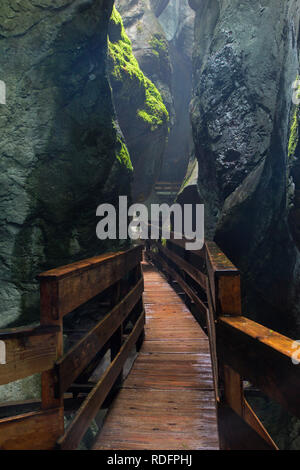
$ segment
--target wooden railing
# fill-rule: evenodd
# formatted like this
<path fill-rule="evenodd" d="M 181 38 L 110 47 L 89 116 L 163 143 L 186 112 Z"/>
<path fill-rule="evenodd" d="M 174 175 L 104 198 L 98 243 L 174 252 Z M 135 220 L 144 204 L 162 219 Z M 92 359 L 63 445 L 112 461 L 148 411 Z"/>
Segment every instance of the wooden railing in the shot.
<path fill-rule="evenodd" d="M 142 247 L 137 247 L 124 252 L 108 254 L 49 271 L 39 276 L 41 288 L 41 325 L 34 328 L 20 328 L 0 331 L 0 386 L 41 372 L 42 394 L 41 401 L 30 401 L 0 405 L 0 449 L 75 449 L 100 408 L 120 383 L 123 366 L 135 344 L 139 348 L 143 340 L 145 317 L 142 297 L 143 283 L 141 269 Z M 240 273 L 213 242 L 207 242 L 202 251 L 186 251 L 185 240 L 146 241 L 146 251 L 149 258 L 161 268 L 172 281 L 176 281 L 182 290 L 191 309 L 208 334 L 211 352 L 215 392 L 218 412 L 220 443 L 222 449 L 278 449 L 245 398 L 244 393 L 244 381 L 248 381 L 286 409 L 290 413 L 300 418 L 299 395 L 300 368 L 293 364 L 294 341 L 242 316 L 240 282 Z M 71 312 L 100 294 L 109 304 L 108 311 L 70 350 L 63 351 L 63 321 Z M 97 382 L 92 384 L 88 379 L 109 349 L 111 362 Z M 71 424 L 64 429 L 64 414 L 69 409 L 76 412 Z M 130 322 L 134 325 L 126 337 L 122 327 Z"/>
<path fill-rule="evenodd" d="M 214 242 L 207 242 L 201 251 L 185 251 L 185 240 L 176 239 L 147 242 L 147 256 L 166 273 L 167 277 L 177 282 L 187 298 L 191 310 L 205 329 L 209 337 L 212 361 L 215 391 L 218 411 L 218 423 L 221 449 L 277 449 L 276 445 L 246 400 L 244 394 L 244 381 L 248 381 L 271 399 L 279 403 L 287 411 L 300 418 L 300 402 L 299 398 L 300 382 L 300 366 L 293 365 L 294 341 L 247 318 L 242 316 L 240 278 L 240 273 Z"/>
<path fill-rule="evenodd" d="M 3 347 L 0 369 L 0 386 L 41 372 L 42 395 L 41 402 L 9 403 L 0 407 L 1 414 L 6 416 L 0 420 L 0 449 L 76 449 L 94 417 L 109 395 L 120 382 L 123 366 L 135 344 L 139 348 L 143 340 L 145 317 L 142 297 L 143 289 L 143 279 L 141 269 L 142 247 L 136 247 L 124 252 L 107 254 L 46 272 L 40 275 L 41 311 L 40 326 L 35 328 L 22 328 L 10 330 L 0 330 L 0 340 Z M 70 349 L 64 354 L 63 347 L 63 320 L 68 314 L 100 294 L 109 301 L 110 309 L 103 318 Z M 80 405 L 70 425 L 64 430 L 64 415 L 68 392 L 89 391 L 79 400 L 71 399 Z M 90 384 L 87 379 L 97 367 L 105 354 L 110 350 L 111 362 L 97 383 Z M 123 333 L 123 325 L 130 321 L 134 325 L 127 337 Z M 19 410 L 30 410 L 30 405 L 35 410 L 10 416 Z"/>

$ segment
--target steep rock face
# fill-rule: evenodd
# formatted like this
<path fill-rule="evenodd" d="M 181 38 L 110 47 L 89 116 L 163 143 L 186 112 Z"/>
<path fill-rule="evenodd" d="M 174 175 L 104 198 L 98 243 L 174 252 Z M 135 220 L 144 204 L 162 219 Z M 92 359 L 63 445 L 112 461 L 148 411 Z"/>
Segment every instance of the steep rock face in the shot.
<path fill-rule="evenodd" d="M 173 119 L 173 99 L 171 91 L 172 65 L 170 61 L 168 44 L 163 30 L 151 7 L 150 0 L 116 0 L 115 4 L 122 17 L 126 32 L 132 43 L 133 52 L 138 62 L 140 67 L 147 77 L 157 86 L 170 113 L 171 119 Z"/>
<path fill-rule="evenodd" d="M 192 157 L 189 162 L 185 178 L 180 189 L 176 198 L 176 203 L 180 204 L 184 208 L 184 204 L 197 204 L 201 203 L 201 202 L 198 190 L 198 181 L 199 167 L 197 159 L 194 157 Z"/>
<path fill-rule="evenodd" d="M 295 328 L 299 323 L 299 255 L 288 225 L 289 204 L 291 184 L 289 169 L 288 146 L 292 104 L 292 82 L 296 79 L 298 67 L 299 2 L 274 0 L 255 1 L 251 0 L 189 0 L 196 13 L 194 63 L 195 94 L 191 105 L 191 112 L 196 156 L 199 163 L 199 178 L 198 183 L 201 200 L 206 204 L 206 222 L 207 236 L 214 237 L 221 247 L 241 270 L 245 297 L 244 309 L 248 314 L 262 322 L 289 334 L 296 334 Z"/>
<path fill-rule="evenodd" d="M 122 16 L 126 31 L 133 44 L 133 52 L 146 76 L 150 78 L 159 90 L 170 115 L 170 125 L 171 129 L 167 146 L 164 155 L 160 179 L 170 181 L 182 181 L 185 173 L 192 147 L 192 139 L 189 112 L 189 104 L 191 96 L 192 82 L 192 60 L 194 13 L 188 4 L 188 0 L 117 0 L 116 4 Z"/>
<path fill-rule="evenodd" d="M 105 251 L 109 246 L 96 238 L 96 208 L 102 201 L 115 203 L 119 194 L 128 194 L 130 190 L 131 166 L 129 155 L 115 119 L 109 84 L 106 77 L 107 28 L 113 5 L 113 0 L 54 0 L 33 1 L 2 0 L 0 8 L 0 31 L 2 50 L 0 61 L 0 77 L 7 85 L 7 106 L 1 105 L 0 114 L 1 139 L 0 206 L 0 256 L 1 262 L 0 299 L 0 327 L 16 323 L 25 324 L 39 319 L 38 289 L 35 279 L 37 272 Z"/>
<path fill-rule="evenodd" d="M 190 156 L 193 152 L 193 146 L 191 126 L 189 112 L 189 106 L 192 94 L 192 56 L 194 40 L 194 22 L 195 16 L 193 10 L 189 7 L 188 0 L 170 0 L 167 5 L 157 17 L 164 31 L 169 44 L 171 62 L 173 71 L 172 76 L 172 94 L 174 103 L 175 115 L 175 120 L 174 125 L 170 134 L 169 144 L 165 156 L 161 179 L 168 180 L 182 181 Z"/>
<path fill-rule="evenodd" d="M 290 205 L 289 220 L 289 224 L 293 239 L 299 251 L 300 249 L 300 142 L 299 138 L 300 106 L 297 105 L 292 118 L 291 128 L 288 153 L 289 163 L 290 183 L 289 190 L 289 197 L 288 201 Z"/>
<path fill-rule="evenodd" d="M 132 45 L 124 29 L 121 16 L 114 7 L 109 27 L 109 74 L 114 96 L 114 101 L 119 123 L 126 140 L 134 170 L 134 175 L 132 187 L 133 201 L 143 201 L 148 198 L 156 181 L 159 177 L 169 129 L 169 115 L 159 92 L 153 83 L 142 72 L 137 61 L 132 52 Z"/>

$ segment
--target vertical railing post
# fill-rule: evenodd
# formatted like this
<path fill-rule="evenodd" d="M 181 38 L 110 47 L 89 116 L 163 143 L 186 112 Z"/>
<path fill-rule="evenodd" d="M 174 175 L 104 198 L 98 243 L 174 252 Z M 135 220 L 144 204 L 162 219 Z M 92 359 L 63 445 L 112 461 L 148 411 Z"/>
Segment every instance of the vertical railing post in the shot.
<path fill-rule="evenodd" d="M 217 318 L 221 316 L 241 316 L 241 300 L 240 275 L 238 271 L 232 273 L 216 272 L 215 275 L 216 314 Z M 222 355 L 218 353 L 218 336 L 216 339 L 217 355 L 219 362 L 221 380 L 222 380 L 224 388 L 223 400 L 235 411 L 241 416 L 243 413 L 244 401 L 243 382 L 241 377 L 238 373 L 228 366 L 222 361 Z"/>
<path fill-rule="evenodd" d="M 141 296 L 134 309 L 134 314 L 135 320 L 137 320 L 144 309 L 144 307 L 143 296 Z M 141 263 L 139 263 L 134 270 L 133 276 L 134 282 L 135 284 L 139 282 L 139 281 L 143 276 Z M 141 348 L 144 340 L 145 334 L 145 330 L 143 327 L 143 330 L 140 335 L 137 341 L 136 346 L 138 352 Z"/>
<path fill-rule="evenodd" d="M 228 366 L 222 360 L 222 355 L 218 350 L 218 339 L 217 330 L 215 324 L 220 316 L 240 316 L 242 312 L 241 301 L 241 295 L 240 276 L 239 272 L 213 242 L 207 242 L 206 256 L 208 280 L 207 285 L 207 289 L 209 309 L 208 316 L 213 366 L 215 377 L 215 386 L 217 386 L 216 395 L 218 400 L 219 420 L 223 420 L 223 407 L 229 405 L 239 416 L 243 415 L 244 400 L 243 383 L 242 378 L 238 373 Z M 228 441 L 228 436 L 224 422 L 219 424 L 220 445 L 222 449 L 229 449 L 231 445 Z M 221 392 L 219 385 L 223 384 L 223 389 Z"/>
<path fill-rule="evenodd" d="M 116 331 L 111 338 L 111 361 L 113 361 L 119 352 L 122 346 L 123 332 L 123 322 Z M 121 296 L 121 281 L 113 286 L 113 293 L 111 297 L 111 308 L 112 308 L 119 303 Z M 120 387 L 123 379 L 123 370 L 122 370 L 114 385 L 114 389 Z"/>
<path fill-rule="evenodd" d="M 57 280 L 49 279 L 40 277 L 40 321 L 41 325 L 51 326 L 49 325 L 59 326 L 59 330 L 57 334 L 57 359 L 63 356 L 63 324 L 59 309 L 59 284 Z M 55 368 L 42 373 L 41 379 L 42 397 L 42 409 L 51 409 L 56 408 L 59 410 L 58 417 L 59 421 L 58 428 L 58 439 L 64 432 L 64 403 L 63 396 L 58 397 L 57 392 L 58 386 Z"/>
<path fill-rule="evenodd" d="M 224 339 L 223 334 L 218 326 L 221 317 L 233 317 L 242 316 L 241 297 L 240 273 L 213 242 L 206 242 L 206 249 L 207 271 L 208 276 L 207 287 L 207 292 L 209 307 L 208 322 L 212 325 L 209 337 L 215 337 L 212 352 L 212 358 L 218 382 L 222 387 L 217 386 L 218 421 L 220 448 L 224 450 L 261 449 L 277 449 L 276 445 L 272 440 L 268 433 L 251 408 L 244 396 L 243 377 L 224 361 Z"/>

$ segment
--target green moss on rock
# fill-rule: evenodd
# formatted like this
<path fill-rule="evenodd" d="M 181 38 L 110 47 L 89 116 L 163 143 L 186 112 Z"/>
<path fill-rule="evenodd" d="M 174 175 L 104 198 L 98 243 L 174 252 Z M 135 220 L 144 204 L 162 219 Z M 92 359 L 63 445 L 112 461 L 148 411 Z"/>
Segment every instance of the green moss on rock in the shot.
<path fill-rule="evenodd" d="M 291 127 L 290 136 L 289 140 L 288 153 L 289 159 L 293 158 L 295 156 L 295 152 L 298 145 L 299 139 L 299 118 L 298 113 L 299 111 L 298 106 L 294 114 Z"/>
<path fill-rule="evenodd" d="M 125 31 L 121 17 L 114 6 L 111 18 L 111 27 L 109 37 L 109 59 L 111 62 L 111 77 L 122 86 L 124 96 L 129 95 L 128 89 L 132 87 L 132 82 L 134 82 L 138 93 L 142 91 L 144 94 L 144 104 L 137 109 L 137 117 L 151 128 L 151 130 L 155 130 L 169 120 L 168 112 L 163 102 L 161 95 L 155 86 L 142 72 L 132 50 L 132 44 Z"/>
<path fill-rule="evenodd" d="M 133 170 L 133 168 L 128 150 L 124 142 L 121 138 L 118 139 L 119 147 L 116 155 L 119 162 L 123 165 L 125 165 L 126 168 L 131 171 Z"/>
<path fill-rule="evenodd" d="M 156 33 L 151 38 L 149 42 L 150 46 L 152 47 L 152 51 L 158 56 L 168 56 L 168 44 L 166 40 L 162 34 Z"/>

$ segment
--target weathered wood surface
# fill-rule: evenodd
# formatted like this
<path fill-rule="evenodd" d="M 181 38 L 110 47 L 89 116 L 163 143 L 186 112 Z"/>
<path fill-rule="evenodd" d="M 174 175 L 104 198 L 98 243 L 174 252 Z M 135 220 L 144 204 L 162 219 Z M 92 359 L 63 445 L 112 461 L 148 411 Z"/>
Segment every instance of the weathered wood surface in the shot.
<path fill-rule="evenodd" d="M 45 272 L 38 276 L 41 283 L 41 288 L 45 285 L 54 284 L 57 290 L 57 303 L 54 307 L 52 313 L 54 317 L 62 317 L 76 308 L 94 297 L 118 281 L 123 277 L 141 261 L 142 257 L 142 247 L 138 246 L 127 251 L 107 254 L 101 256 L 88 259 L 83 261 Z M 55 299 L 51 299 L 51 304 L 55 303 Z"/>
<path fill-rule="evenodd" d="M 299 400 L 300 378 L 299 366 L 293 364 L 294 345 L 294 341 L 247 318 L 241 317 L 220 317 L 217 327 L 217 343 L 219 355 L 222 361 L 234 369 L 243 377 L 259 388 L 271 398 L 279 403 L 288 411 L 295 416 L 300 417 L 300 405 Z"/>
<path fill-rule="evenodd" d="M 202 288 L 202 289 L 206 290 L 206 275 L 205 275 L 198 269 L 193 266 L 175 253 L 174 253 L 166 247 L 162 246 L 163 245 L 158 244 L 159 248 L 159 250 L 180 268 L 184 271 L 198 283 Z"/>
<path fill-rule="evenodd" d="M 168 263 L 163 259 L 154 253 L 152 252 L 151 257 L 158 262 L 161 267 L 169 274 L 171 275 L 172 279 L 176 281 L 180 286 L 189 298 L 194 302 L 197 309 L 200 315 L 206 318 L 206 311 L 207 309 L 205 305 L 194 291 L 176 271 L 170 267 Z M 158 244 L 158 249 L 161 250 L 164 248 Z"/>
<path fill-rule="evenodd" d="M 34 328 L 20 328 L 5 330 L 0 330 L 0 339 L 3 343 L 4 355 L 4 363 L 0 364 L 0 385 L 9 383 L 43 371 L 46 371 L 52 368 L 56 359 L 57 349 L 57 329 L 54 327 L 38 327 Z"/>
<path fill-rule="evenodd" d="M 212 302 L 214 310 L 220 315 L 241 315 L 241 293 L 240 274 L 238 270 L 219 248 L 214 242 L 208 241 L 206 243 L 206 260 L 207 272 L 209 281 L 210 293 L 212 296 Z"/>
<path fill-rule="evenodd" d="M 219 433 L 220 437 L 220 446 L 222 450 L 240 450 L 245 451 L 274 450 L 265 439 L 261 437 L 261 436 L 253 426 L 251 426 L 225 403 L 222 403 L 218 408 L 218 423 L 220 431 Z"/>
<path fill-rule="evenodd" d="M 57 439 L 63 431 L 62 427 L 63 419 L 63 412 L 61 408 L 55 409 L 33 412 L 24 414 L 9 418 L 0 419 L 0 450 L 52 450 L 54 447 Z"/>
<path fill-rule="evenodd" d="M 102 431 L 98 437 L 94 449 L 136 450 L 145 449 L 185 450 L 194 449 L 218 449 L 218 442 L 216 412 L 208 339 L 180 298 L 167 283 L 164 277 L 151 265 L 144 264 L 145 288 L 144 296 L 146 315 L 146 338 L 135 364 L 110 410 Z"/>
<path fill-rule="evenodd" d="M 144 328 L 145 320 L 145 313 L 143 312 L 140 316 L 132 331 L 128 336 L 118 353 L 97 384 L 79 409 L 74 419 L 63 436 L 58 441 L 58 447 L 63 450 L 75 450 L 78 446 L 81 440 L 88 428 L 92 419 L 94 418 L 114 384 L 120 373 L 130 352 L 137 341 Z"/>
<path fill-rule="evenodd" d="M 59 379 L 59 395 L 63 394 L 99 351 L 113 335 L 130 313 L 135 305 L 141 297 L 143 290 L 143 280 L 141 279 L 132 289 L 112 310 L 109 314 L 108 314 L 73 347 L 66 355 L 57 362 L 57 372 Z"/>

